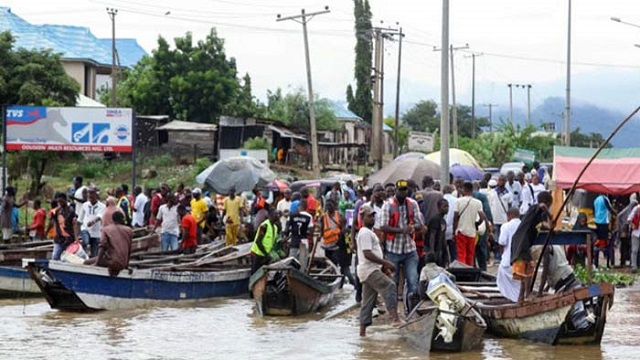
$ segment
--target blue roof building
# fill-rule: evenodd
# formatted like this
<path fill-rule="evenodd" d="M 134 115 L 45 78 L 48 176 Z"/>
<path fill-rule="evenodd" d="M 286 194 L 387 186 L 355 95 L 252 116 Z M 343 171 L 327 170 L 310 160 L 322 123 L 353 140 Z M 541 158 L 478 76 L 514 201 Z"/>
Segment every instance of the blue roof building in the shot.
<path fill-rule="evenodd" d="M 110 75 L 112 62 L 111 39 L 100 39 L 91 33 L 90 28 L 67 25 L 35 25 L 28 22 L 11 12 L 9 7 L 0 7 L 0 32 L 10 31 L 15 39 L 14 48 L 37 49 L 49 49 L 61 55 L 65 71 L 81 85 L 81 93 L 91 98 L 96 98 L 96 81 L 97 75 Z M 133 39 L 116 39 L 117 64 L 121 67 L 133 67 L 147 52 Z"/>

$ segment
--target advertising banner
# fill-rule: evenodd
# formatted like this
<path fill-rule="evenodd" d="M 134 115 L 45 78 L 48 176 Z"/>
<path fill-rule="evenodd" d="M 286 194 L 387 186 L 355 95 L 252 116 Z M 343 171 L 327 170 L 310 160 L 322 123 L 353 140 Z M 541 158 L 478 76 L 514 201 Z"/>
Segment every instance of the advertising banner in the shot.
<path fill-rule="evenodd" d="M 5 120 L 6 132 L 6 150 L 41 151 L 70 151 L 93 152 L 116 152 L 127 153 L 132 152 L 133 120 L 133 110 L 128 108 L 92 108 L 58 107 L 10 106 L 6 108 Z"/>

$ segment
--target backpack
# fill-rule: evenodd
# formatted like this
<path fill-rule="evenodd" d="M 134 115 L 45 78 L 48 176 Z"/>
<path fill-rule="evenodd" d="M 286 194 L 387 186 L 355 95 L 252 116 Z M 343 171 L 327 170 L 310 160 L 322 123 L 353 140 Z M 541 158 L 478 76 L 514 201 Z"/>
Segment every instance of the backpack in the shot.
<path fill-rule="evenodd" d="M 633 217 L 631 221 L 632 229 L 636 230 L 637 229 L 640 227 L 640 205 L 638 205 L 634 210 L 635 212 Z"/>

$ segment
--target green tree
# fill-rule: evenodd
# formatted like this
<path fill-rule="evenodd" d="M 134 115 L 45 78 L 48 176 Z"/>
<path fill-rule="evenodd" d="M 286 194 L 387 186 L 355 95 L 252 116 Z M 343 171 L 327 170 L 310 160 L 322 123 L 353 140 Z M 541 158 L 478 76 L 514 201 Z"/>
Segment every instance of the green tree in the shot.
<path fill-rule="evenodd" d="M 248 103 L 254 100 L 251 94 L 251 82 L 249 77 L 245 75 L 242 87 L 237 77 L 235 58 L 227 58 L 224 47 L 224 41 L 213 28 L 205 39 L 194 44 L 191 33 L 187 33 L 184 37 L 175 38 L 173 49 L 164 38 L 159 37 L 157 49 L 153 51 L 152 56 L 143 58 L 128 74 L 119 89 L 120 97 L 119 104 L 134 107 L 139 113 L 156 114 L 166 114 L 173 118 L 198 122 L 216 122 L 219 116 L 228 110 L 235 114 L 248 115 L 255 109 Z"/>
<path fill-rule="evenodd" d="M 243 149 L 252 150 L 265 150 L 270 151 L 271 149 L 271 145 L 268 139 L 264 137 L 253 137 L 255 138 L 248 139 L 244 142 L 243 147 Z"/>
<path fill-rule="evenodd" d="M 402 116 L 402 121 L 415 131 L 433 131 L 440 128 L 440 117 L 437 104 L 432 100 L 428 100 L 424 101 L 420 101 L 405 113 Z"/>
<path fill-rule="evenodd" d="M 408 138 L 409 134 L 412 129 L 410 127 L 400 124 L 398 131 L 398 153 L 406 152 L 408 143 Z M 384 123 L 391 128 L 395 129 L 395 117 L 388 117 L 384 119 Z M 395 136 L 392 131 L 391 136 Z"/>
<path fill-rule="evenodd" d="M 372 39 L 372 14 L 368 0 L 354 0 L 355 34 L 356 39 L 354 75 L 356 82 L 354 91 L 352 85 L 348 85 L 346 92 L 346 98 L 349 110 L 360 116 L 366 123 L 371 123 L 373 103 L 372 94 L 372 81 L 371 77 L 373 46 Z"/>
<path fill-rule="evenodd" d="M 282 90 L 279 88 L 274 91 L 267 91 L 266 117 L 275 120 L 279 120 L 291 127 L 300 129 L 309 130 L 309 103 L 304 90 L 300 88 L 283 96 Z M 327 99 L 319 98 L 316 94 L 315 105 L 316 125 L 318 130 L 335 130 L 338 126 L 331 102 Z"/>
<path fill-rule="evenodd" d="M 576 128 L 575 130 L 571 132 L 571 145 L 577 147 L 585 147 L 596 148 L 600 146 L 605 140 L 601 133 L 594 133 L 584 134 L 580 132 L 580 128 Z M 609 143 L 606 147 L 611 148 L 613 144 Z"/>
<path fill-rule="evenodd" d="M 80 87 L 76 81 L 66 74 L 62 65 L 59 54 L 55 54 L 48 50 L 41 50 L 13 49 L 14 37 L 8 32 L 2 32 L 0 36 L 0 76 L 0 103 L 39 106 L 75 106 Z M 10 154 L 9 162 L 17 166 L 8 167 L 18 173 L 9 174 L 10 177 L 16 177 L 21 173 L 28 173 L 30 177 L 29 193 L 33 196 L 37 195 L 44 184 L 41 180 L 47 165 L 51 160 L 66 156 L 56 152 L 23 151 Z"/>

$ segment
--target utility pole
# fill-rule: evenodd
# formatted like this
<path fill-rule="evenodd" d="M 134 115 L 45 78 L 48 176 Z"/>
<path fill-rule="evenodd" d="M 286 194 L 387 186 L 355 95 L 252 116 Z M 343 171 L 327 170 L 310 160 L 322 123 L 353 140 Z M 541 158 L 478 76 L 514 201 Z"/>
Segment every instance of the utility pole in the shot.
<path fill-rule="evenodd" d="M 117 14 L 118 10 L 113 8 L 106 8 L 108 14 L 111 20 L 112 24 L 112 67 L 111 71 L 112 83 L 112 97 L 111 106 L 116 108 L 117 104 L 117 76 L 116 59 L 116 55 L 117 49 L 116 51 L 115 32 L 115 17 Z"/>
<path fill-rule="evenodd" d="M 399 150 L 399 126 L 400 92 L 401 70 L 402 43 L 402 41 L 404 34 L 402 31 L 402 27 L 400 26 L 398 36 L 399 34 L 398 61 L 397 79 L 396 88 L 396 93 L 395 116 L 394 139 L 395 144 L 394 153 L 394 158 L 398 156 Z"/>
<path fill-rule="evenodd" d="M 476 54 L 477 53 L 473 53 L 469 56 L 465 56 L 467 57 L 471 57 L 472 59 L 472 105 L 471 109 L 472 123 L 472 138 L 476 138 L 476 129 L 475 106 L 475 61 L 476 57 L 481 56 L 482 56 L 482 53 Z"/>
<path fill-rule="evenodd" d="M 565 146 L 570 146 L 570 132 L 571 111 L 570 102 L 571 68 L 571 15 L 572 11 L 571 0 L 568 0 L 568 22 L 567 45 L 567 63 L 566 86 L 566 98 L 565 121 Z"/>
<path fill-rule="evenodd" d="M 453 143 L 453 147 L 458 149 L 458 130 L 457 111 L 457 107 L 455 93 L 455 79 L 454 72 L 455 74 L 454 63 L 454 50 L 467 49 L 470 47 L 466 43 L 465 46 L 459 47 L 455 47 L 452 45 L 449 46 L 451 66 L 451 81 L 452 103 L 452 121 Z M 442 49 L 434 48 L 434 51 L 439 51 Z"/>
<path fill-rule="evenodd" d="M 374 70 L 373 93 L 374 97 L 373 101 L 372 124 L 371 155 L 371 159 L 379 169 L 383 166 L 384 148 L 383 123 L 383 102 L 384 62 L 384 39 L 399 33 L 396 29 L 386 29 L 377 27 L 373 28 L 375 37 Z"/>
<path fill-rule="evenodd" d="M 513 111 L 513 102 L 512 85 L 514 84 L 508 84 L 509 90 L 509 95 L 510 113 L 510 117 L 509 117 L 512 128 L 514 126 Z"/>
<path fill-rule="evenodd" d="M 530 95 L 531 93 L 531 89 L 532 85 L 531 84 L 527 84 L 527 123 L 530 124 L 531 124 L 531 99 Z"/>
<path fill-rule="evenodd" d="M 448 57 L 446 51 L 441 51 L 441 111 L 440 128 L 441 150 L 440 159 L 440 177 L 442 186 L 446 185 L 450 183 L 449 166 L 449 114 L 448 103 L 449 99 L 448 88 Z M 442 0 L 442 27 L 441 48 L 446 50 L 449 46 L 449 0 Z"/>
<path fill-rule="evenodd" d="M 493 104 L 489 103 L 490 104 L 483 104 L 484 107 L 488 107 L 489 109 L 489 124 L 490 132 L 492 132 L 493 131 L 492 126 L 492 108 L 498 106 L 497 104 Z"/>
<path fill-rule="evenodd" d="M 314 17 L 318 15 L 325 14 L 330 12 L 328 6 L 325 6 L 325 10 L 315 12 L 306 14 L 305 9 L 300 10 L 302 14 L 285 17 L 281 17 L 280 13 L 277 16 L 277 21 L 292 20 L 301 24 L 303 28 L 304 44 L 306 63 L 306 68 L 308 88 L 309 113 L 310 123 L 310 129 L 312 160 L 312 171 L 315 178 L 319 178 L 320 174 L 318 147 L 318 139 L 317 134 L 315 112 L 314 95 L 312 85 L 312 79 L 307 30 L 307 23 Z"/>

